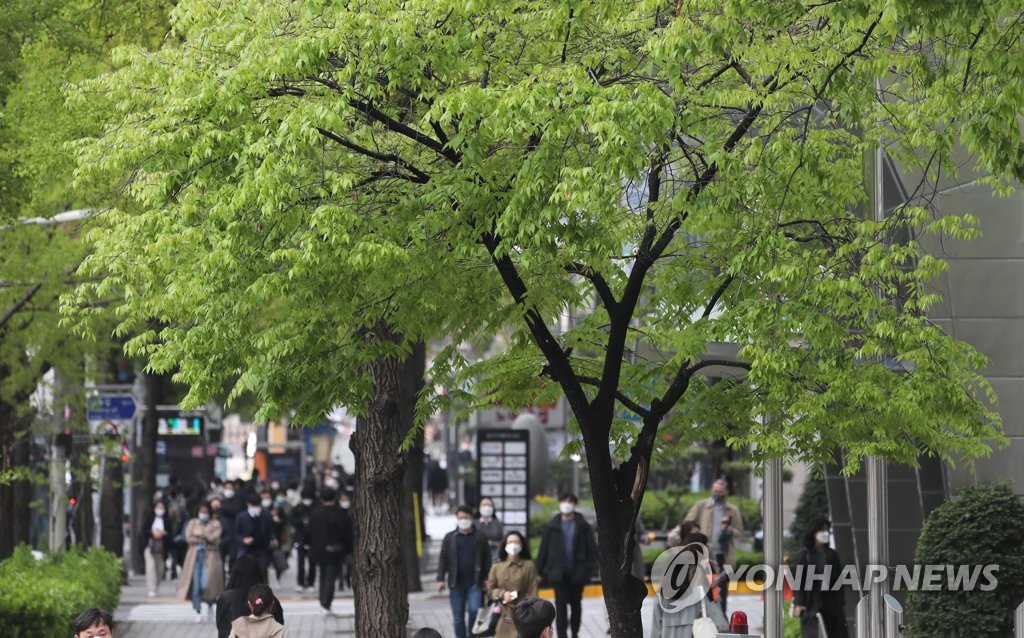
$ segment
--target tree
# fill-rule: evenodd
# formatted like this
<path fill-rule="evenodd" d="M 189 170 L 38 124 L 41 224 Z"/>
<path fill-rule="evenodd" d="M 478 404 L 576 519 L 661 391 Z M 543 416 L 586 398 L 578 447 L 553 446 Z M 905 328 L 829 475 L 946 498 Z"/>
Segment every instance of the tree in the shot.
<path fill-rule="evenodd" d="M 168 326 L 130 340 L 129 351 L 150 356 L 157 369 L 177 364 L 196 404 L 231 376 L 263 398 L 268 414 L 293 403 L 310 422 L 336 402 L 366 409 L 374 385 L 364 365 L 383 356 L 403 356 L 415 341 L 448 334 L 454 344 L 509 329 L 508 349 L 488 362 L 466 361 L 453 344 L 433 360 L 430 377 L 475 380 L 476 406 L 566 397 L 580 430 L 597 513 L 601 576 L 614 637 L 639 636 L 643 585 L 629 574 L 633 528 L 661 432 L 678 442 L 725 439 L 730 447 L 754 445 L 754 460 L 787 455 L 819 464 L 840 446 L 851 472 L 868 453 L 913 465 L 921 452 L 968 463 L 1004 440 L 978 353 L 929 322 L 926 311 L 937 299 L 925 286 L 945 265 L 922 249 L 917 237 L 971 238 L 970 214 L 936 216 L 929 199 L 943 175 L 958 174 L 953 149 L 971 152 L 983 182 L 1004 193 L 1024 173 L 1018 129 L 1021 28 L 1015 3 L 876 1 L 507 2 L 383 1 L 369 5 L 261 0 L 233 3 L 185 0 L 173 14 L 177 40 L 155 53 L 128 48 L 117 53 L 118 70 L 82 87 L 76 100 L 110 117 L 104 135 L 77 143 L 81 183 L 117 187 L 134 209 L 111 211 L 84 272 L 107 277 L 78 300 L 113 289 L 124 291 L 122 331 L 154 318 Z M 912 201 L 877 220 L 866 210 L 865 161 L 879 145 L 919 180 Z M 398 342 L 361 338 L 383 324 Z M 424 413 L 441 400 L 424 396 Z"/>
<path fill-rule="evenodd" d="M 74 274 L 85 253 L 79 232 L 83 222 L 40 225 L 23 223 L 24 219 L 48 220 L 77 203 L 69 188 L 74 162 L 61 146 L 66 139 L 84 134 L 98 121 L 74 116 L 64 106 L 63 90 L 67 84 L 101 72 L 112 47 L 128 41 L 153 44 L 152 35 L 165 33 L 167 3 L 160 0 L 133 3 L 83 2 L 75 0 L 11 0 L 0 7 L 0 32 L 7 43 L 0 55 L 0 244 L 4 247 L 0 254 L 0 510 L 13 513 L 0 523 L 0 558 L 8 556 L 17 543 L 29 541 L 30 503 L 34 499 L 32 477 L 40 460 L 30 453 L 35 437 L 57 434 L 32 427 L 37 415 L 28 398 L 49 370 L 58 368 L 80 397 L 82 380 L 87 374 L 82 361 L 103 359 L 112 349 L 108 337 L 92 342 L 74 338 L 62 324 L 58 309 L 58 297 L 79 283 Z M 76 411 L 73 425 L 80 430 L 86 425 L 80 411 Z M 52 404 L 58 414 L 62 412 L 64 397 L 56 397 Z M 88 468 L 76 473 L 88 478 Z M 98 333 L 110 331 L 95 325 Z M 87 528 L 92 522 L 81 518 Z"/>

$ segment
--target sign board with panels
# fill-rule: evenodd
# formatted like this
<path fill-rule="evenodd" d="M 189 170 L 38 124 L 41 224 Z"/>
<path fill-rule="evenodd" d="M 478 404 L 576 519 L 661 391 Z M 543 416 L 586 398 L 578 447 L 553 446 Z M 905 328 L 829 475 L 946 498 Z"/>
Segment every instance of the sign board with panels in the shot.
<path fill-rule="evenodd" d="M 477 432 L 477 475 L 479 479 L 481 497 L 489 497 L 494 500 L 496 513 L 502 522 L 506 531 L 515 530 L 526 534 L 529 515 L 529 430 L 482 429 Z"/>

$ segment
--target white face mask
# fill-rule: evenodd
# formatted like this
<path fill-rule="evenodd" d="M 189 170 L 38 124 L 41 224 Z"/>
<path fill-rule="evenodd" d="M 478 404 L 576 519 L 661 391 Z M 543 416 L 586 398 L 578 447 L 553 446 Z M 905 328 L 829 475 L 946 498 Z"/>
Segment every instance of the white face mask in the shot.
<path fill-rule="evenodd" d="M 344 501 L 339 501 L 339 506 L 343 509 L 349 509 L 351 506 L 351 502 L 348 500 L 342 500 Z"/>
<path fill-rule="evenodd" d="M 494 508 L 491 506 L 482 506 L 480 509 L 481 515 L 485 517 L 491 517 L 494 513 Z"/>
<path fill-rule="evenodd" d="M 162 509 L 156 509 L 154 512 L 156 517 L 163 517 L 165 514 L 165 510 L 161 508 Z"/>
<path fill-rule="evenodd" d="M 517 543 L 510 543 L 505 546 L 505 550 L 508 555 L 513 556 L 518 555 L 521 551 L 521 545 Z"/>
<path fill-rule="evenodd" d="M 231 489 L 226 489 L 222 492 L 226 498 L 232 498 L 235 494 L 235 490 Z"/>
<path fill-rule="evenodd" d="M 325 482 L 326 487 L 333 489 L 337 489 L 339 486 L 339 482 L 332 478 L 331 479 L 327 479 Z"/>
<path fill-rule="evenodd" d="M 266 498 L 261 500 L 261 506 L 264 508 L 270 508 L 274 502 L 270 499 Z"/>
<path fill-rule="evenodd" d="M 461 518 L 457 520 L 457 525 L 458 529 L 463 530 L 467 530 L 471 528 L 474 522 L 470 519 Z"/>
<path fill-rule="evenodd" d="M 271 485 L 271 489 L 276 492 L 277 491 L 279 491 L 281 486 L 280 485 L 279 483 L 272 483 Z"/>
<path fill-rule="evenodd" d="M 816 533 L 815 538 L 817 541 L 825 545 L 828 545 L 830 538 L 830 531 L 820 531 Z"/>
<path fill-rule="evenodd" d="M 559 504 L 559 509 L 562 514 L 572 514 L 575 510 L 575 505 L 569 502 L 563 502 Z"/>
<path fill-rule="evenodd" d="M 311 506 L 313 502 L 312 499 L 302 499 L 302 501 L 303 505 L 307 506 Z"/>
<path fill-rule="evenodd" d="M 210 517 L 210 515 L 205 513 L 200 513 L 198 516 L 199 521 L 203 523 L 205 523 L 209 521 Z"/>
<path fill-rule="evenodd" d="M 261 507 L 249 507 L 248 509 L 248 513 L 253 517 L 258 517 L 261 513 Z"/>

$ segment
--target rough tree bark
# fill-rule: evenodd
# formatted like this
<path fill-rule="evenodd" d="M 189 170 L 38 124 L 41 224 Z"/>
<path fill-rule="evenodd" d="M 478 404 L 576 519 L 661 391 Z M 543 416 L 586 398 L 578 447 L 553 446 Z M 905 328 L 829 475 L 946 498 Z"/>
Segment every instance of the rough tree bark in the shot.
<path fill-rule="evenodd" d="M 119 454 L 112 454 L 106 458 L 100 497 L 101 499 L 100 543 L 103 548 L 118 556 L 122 556 L 124 547 L 124 533 L 122 521 L 123 517 L 122 513 L 124 500 L 123 491 L 124 473 L 123 464 Z"/>
<path fill-rule="evenodd" d="M 397 358 L 381 357 L 368 364 L 365 371 L 373 377 L 373 393 L 364 417 L 358 419 L 352 445 L 356 463 L 355 490 L 355 533 L 356 537 L 354 581 L 356 635 L 380 638 L 399 638 L 405 635 L 408 613 L 408 604 L 400 535 L 403 502 L 402 495 L 405 463 L 399 452 L 403 434 L 400 394 L 403 363 Z M 395 336 L 387 326 L 379 324 L 366 338 L 379 341 L 396 340 Z"/>
<path fill-rule="evenodd" d="M 18 479 L 0 483 L 0 512 L 5 513 L 0 518 L 0 559 L 10 556 L 17 545 L 29 542 L 29 537 L 31 521 L 32 479 Z M 0 401 L 0 472 L 9 472 L 19 469 L 30 469 L 31 461 L 31 436 L 28 430 L 32 419 L 32 414 L 19 414 L 16 406 L 5 401 Z"/>
<path fill-rule="evenodd" d="M 138 542 L 138 531 L 142 529 L 146 517 L 150 511 L 155 488 L 156 466 L 156 443 L 158 428 L 158 417 L 156 407 L 162 398 L 163 386 L 161 376 L 146 372 L 145 375 L 146 411 L 141 421 L 141 445 L 135 452 L 133 467 L 133 480 L 134 484 L 132 513 L 133 519 L 132 551 L 134 570 L 136 574 L 144 573 L 143 549 Z"/>

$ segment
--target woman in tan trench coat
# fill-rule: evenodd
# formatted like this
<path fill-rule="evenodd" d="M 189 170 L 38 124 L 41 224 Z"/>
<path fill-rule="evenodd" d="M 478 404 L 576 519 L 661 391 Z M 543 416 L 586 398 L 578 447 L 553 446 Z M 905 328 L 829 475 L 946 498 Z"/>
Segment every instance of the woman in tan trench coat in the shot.
<path fill-rule="evenodd" d="M 497 601 L 501 608 L 501 612 L 494 636 L 498 638 L 517 638 L 518 634 L 513 623 L 512 613 L 517 602 L 528 596 L 537 596 L 538 576 L 536 566 L 530 558 L 529 548 L 524 537 L 519 532 L 510 531 L 505 536 L 498 553 L 500 561 L 492 566 L 487 581 L 487 592 L 486 601 Z"/>
<path fill-rule="evenodd" d="M 188 522 L 185 533 L 188 550 L 179 579 L 178 598 L 191 601 L 196 612 L 196 622 L 202 622 L 201 605 L 203 600 L 209 604 L 212 615 L 212 603 L 224 592 L 223 565 L 219 550 L 219 544 L 222 533 L 221 525 L 217 518 L 211 517 L 209 505 L 204 503 L 197 508 L 197 515 Z"/>

